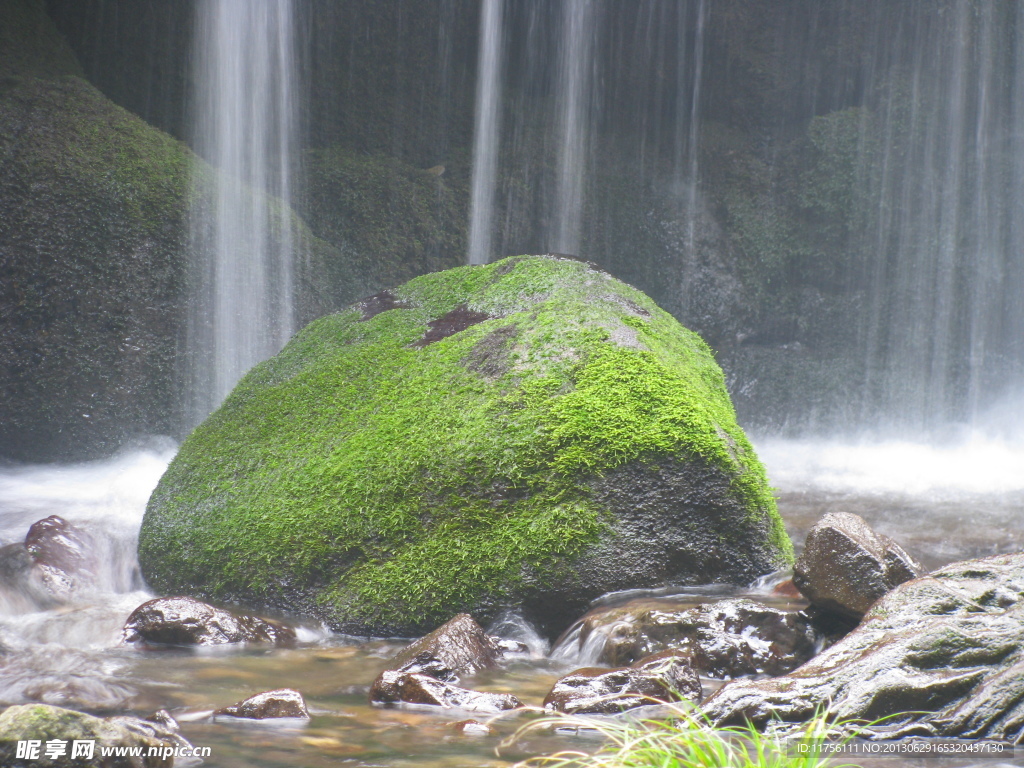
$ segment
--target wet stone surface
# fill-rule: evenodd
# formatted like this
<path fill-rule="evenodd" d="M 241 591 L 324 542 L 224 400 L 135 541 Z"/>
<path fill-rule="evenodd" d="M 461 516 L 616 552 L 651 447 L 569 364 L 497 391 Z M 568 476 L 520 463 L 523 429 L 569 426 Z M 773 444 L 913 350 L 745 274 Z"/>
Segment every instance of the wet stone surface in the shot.
<path fill-rule="evenodd" d="M 394 671 L 386 671 L 378 677 L 371 690 L 371 701 L 380 704 L 416 704 L 461 709 L 469 711 L 495 713 L 516 708 L 521 706 L 519 699 L 510 694 L 497 694 L 474 691 L 456 686 L 425 674 Z"/>
<path fill-rule="evenodd" d="M 794 568 L 793 583 L 812 604 L 854 620 L 858 619 L 880 598 L 897 585 L 924 574 L 925 569 L 898 544 L 890 538 L 872 530 L 859 515 L 842 512 L 832 512 L 823 516 L 809 531 L 803 552 Z"/>
<path fill-rule="evenodd" d="M 257 720 L 281 718 L 292 718 L 309 719 L 309 713 L 302 695 L 298 691 L 291 689 L 277 689 L 259 693 L 233 705 L 216 710 L 213 716 L 226 716 Z"/>
<path fill-rule="evenodd" d="M 295 640 L 295 630 L 281 623 L 251 615 L 233 613 L 188 597 L 169 597 L 151 600 L 136 608 L 126 621 L 122 637 L 123 643 L 141 643 L 155 645 L 213 645 L 250 642 L 282 644 L 292 644 Z"/>
<path fill-rule="evenodd" d="M 704 709 L 718 724 L 765 723 L 774 717 L 789 722 L 803 722 L 826 704 L 835 718 L 873 721 L 889 717 L 885 724 L 868 727 L 867 733 L 883 738 L 926 736 L 1019 741 L 1024 735 L 1024 630 L 1024 554 L 1012 554 L 955 563 L 898 586 L 876 603 L 853 632 L 790 674 L 773 679 L 732 681 L 705 702 Z"/>
<path fill-rule="evenodd" d="M 470 615 L 463 613 L 456 616 L 434 631 L 412 642 L 391 661 L 390 669 L 407 672 L 427 674 L 442 680 L 457 681 L 460 676 L 471 675 L 481 670 L 494 667 L 503 655 L 503 650 L 496 639 L 490 637 Z"/>
<path fill-rule="evenodd" d="M 454 686 L 462 677 L 495 667 L 506 651 L 510 653 L 518 651 L 521 644 L 488 636 L 469 614 L 459 614 L 436 630 L 410 644 L 393 659 L 389 668 L 379 674 L 370 689 L 370 700 L 377 704 L 419 704 L 486 712 L 499 712 L 520 706 L 518 699 L 512 695 L 483 693 Z"/>
<path fill-rule="evenodd" d="M 611 714 L 642 706 L 686 699 L 696 702 L 700 701 L 702 689 L 697 673 L 689 666 L 686 659 L 671 650 L 642 659 L 630 667 L 612 669 L 586 668 L 575 671 L 557 681 L 542 703 L 546 709 L 575 714 Z"/>
<path fill-rule="evenodd" d="M 635 600 L 616 608 L 596 611 L 582 621 L 581 643 L 586 643 L 595 635 L 604 635 L 603 649 L 598 656 L 598 662 L 613 665 L 630 663 L 646 655 L 672 649 L 687 658 L 695 670 L 710 677 L 725 678 L 757 674 L 779 675 L 792 670 L 813 656 L 818 636 L 809 617 L 804 612 L 784 610 L 742 598 L 732 598 L 676 610 L 669 603 L 652 599 Z"/>

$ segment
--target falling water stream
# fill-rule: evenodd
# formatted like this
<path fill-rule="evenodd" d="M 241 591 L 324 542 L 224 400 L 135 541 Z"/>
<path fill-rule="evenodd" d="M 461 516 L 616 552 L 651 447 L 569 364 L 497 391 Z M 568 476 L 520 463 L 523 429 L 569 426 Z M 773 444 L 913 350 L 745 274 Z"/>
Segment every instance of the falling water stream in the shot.
<path fill-rule="evenodd" d="M 292 160 L 296 126 L 297 95 L 292 3 L 288 0 L 210 0 L 196 4 L 196 115 L 193 147 L 217 170 L 212 201 L 198 205 L 192 216 L 192 237 L 201 261 L 193 267 L 194 295 L 190 337 L 193 373 L 192 420 L 196 424 L 220 404 L 244 373 L 279 350 L 294 332 L 292 297 L 294 242 L 290 212 Z M 200 166 L 196 171 L 202 177 L 209 172 Z"/>
<path fill-rule="evenodd" d="M 500 136 L 500 112 L 504 0 L 484 0 L 481 18 L 478 77 L 476 93 L 476 111 L 473 153 L 473 171 L 470 210 L 468 264 L 485 264 L 493 258 L 492 247 Z"/>

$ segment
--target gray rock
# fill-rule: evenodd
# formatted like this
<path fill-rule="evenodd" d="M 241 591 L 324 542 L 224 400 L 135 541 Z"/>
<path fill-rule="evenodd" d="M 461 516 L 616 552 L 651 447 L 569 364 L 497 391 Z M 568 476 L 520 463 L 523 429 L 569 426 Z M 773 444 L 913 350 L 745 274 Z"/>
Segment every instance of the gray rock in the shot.
<path fill-rule="evenodd" d="M 278 622 L 250 615 L 233 613 L 188 597 L 170 597 L 151 600 L 136 608 L 127 619 L 122 636 L 122 642 L 164 645 L 211 645 L 247 642 L 264 642 L 282 644 L 294 643 L 295 633 L 292 628 Z"/>
<path fill-rule="evenodd" d="M 1024 554 L 1011 554 L 956 563 L 896 587 L 876 603 L 853 632 L 792 673 L 775 679 L 733 681 L 705 701 L 704 710 L 717 724 L 740 724 L 747 720 L 762 726 L 774 717 L 787 722 L 804 722 L 826 705 L 835 718 L 874 721 L 885 716 L 893 719 L 868 731 L 877 737 L 914 735 L 1020 741 L 1024 733 Z"/>
<path fill-rule="evenodd" d="M 592 641 L 594 634 L 604 634 L 605 640 L 598 662 L 611 665 L 628 664 L 646 655 L 672 648 L 684 655 L 699 673 L 712 677 L 724 678 L 755 674 L 777 675 L 790 671 L 813 656 L 817 635 L 808 616 L 802 612 L 782 610 L 747 599 L 734 598 L 692 607 L 673 608 L 664 601 L 644 599 L 632 601 L 616 608 L 596 611 L 584 618 L 580 638 L 581 645 Z"/>
<path fill-rule="evenodd" d="M 252 719 L 294 718 L 309 719 L 309 714 L 302 696 L 299 692 L 292 689 L 278 689 L 259 693 L 233 705 L 216 710 L 213 715 L 218 715 Z"/>
<path fill-rule="evenodd" d="M 882 596 L 897 585 L 923 574 L 925 569 L 893 540 L 872 530 L 860 516 L 851 513 L 835 512 L 826 514 L 812 527 L 807 536 L 804 552 L 795 564 L 793 582 L 812 604 L 857 620 Z"/>
<path fill-rule="evenodd" d="M 580 669 L 558 680 L 545 698 L 543 705 L 546 709 L 576 714 L 610 714 L 642 706 L 686 699 L 696 702 L 700 701 L 702 690 L 700 680 L 684 656 L 669 651 L 642 659 L 630 667 L 613 669 L 593 668 Z"/>

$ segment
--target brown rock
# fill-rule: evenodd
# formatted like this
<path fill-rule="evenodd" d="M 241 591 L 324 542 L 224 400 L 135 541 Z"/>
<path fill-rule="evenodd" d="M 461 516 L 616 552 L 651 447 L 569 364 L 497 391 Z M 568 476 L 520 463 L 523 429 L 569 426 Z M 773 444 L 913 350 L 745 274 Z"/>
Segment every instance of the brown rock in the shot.
<path fill-rule="evenodd" d="M 472 675 L 480 670 L 493 667 L 502 656 L 502 651 L 495 639 L 488 636 L 475 620 L 467 614 L 459 614 L 436 630 L 410 644 L 393 659 L 390 669 L 425 674 L 449 682 L 457 682 L 460 676 Z"/>
<path fill-rule="evenodd" d="M 52 515 L 34 523 L 29 529 L 25 541 L 25 546 L 29 553 L 37 564 L 61 570 L 70 575 L 76 574 L 87 568 L 89 550 L 91 542 L 86 534 L 57 515 Z"/>
<path fill-rule="evenodd" d="M 508 694 L 497 694 L 478 692 L 458 687 L 425 674 L 387 670 L 379 676 L 371 689 L 371 702 L 379 704 L 391 704 L 402 703 L 428 705 L 472 711 L 495 713 L 519 707 L 520 703 L 516 697 Z"/>
<path fill-rule="evenodd" d="M 872 530 L 860 516 L 849 513 L 827 513 L 809 531 L 803 553 L 794 567 L 793 582 L 812 604 L 858 621 L 876 601 L 899 584 L 924 574 L 924 568 L 891 539 Z"/>
<path fill-rule="evenodd" d="M 702 690 L 698 676 L 683 656 L 669 651 L 640 660 L 631 667 L 614 669 L 588 668 L 578 670 L 558 680 L 545 698 L 543 705 L 546 709 L 577 714 L 609 714 L 641 706 L 688 699 L 699 703 Z"/>
<path fill-rule="evenodd" d="M 292 628 L 278 622 L 245 614 L 236 614 L 188 597 L 170 597 L 151 600 L 136 608 L 127 619 L 122 636 L 122 642 L 161 645 L 211 645 L 246 642 L 266 642 L 280 644 L 294 643 L 295 633 Z"/>
<path fill-rule="evenodd" d="M 299 692 L 292 689 L 277 689 L 257 694 L 233 705 L 215 711 L 214 716 L 227 716 L 251 719 L 296 718 L 309 719 L 309 714 L 302 696 Z"/>
<path fill-rule="evenodd" d="M 672 603 L 661 600 L 644 599 L 632 601 L 616 608 L 596 611 L 584 618 L 580 638 L 581 646 L 595 641 L 593 635 L 604 635 L 604 645 L 598 657 L 599 662 L 614 665 L 630 663 L 649 654 L 671 649 L 686 656 L 695 670 L 704 675 L 721 678 L 755 674 L 777 675 L 790 671 L 813 656 L 817 635 L 808 617 L 803 612 L 782 610 L 744 598 L 732 598 L 702 605 L 673 607 Z"/>

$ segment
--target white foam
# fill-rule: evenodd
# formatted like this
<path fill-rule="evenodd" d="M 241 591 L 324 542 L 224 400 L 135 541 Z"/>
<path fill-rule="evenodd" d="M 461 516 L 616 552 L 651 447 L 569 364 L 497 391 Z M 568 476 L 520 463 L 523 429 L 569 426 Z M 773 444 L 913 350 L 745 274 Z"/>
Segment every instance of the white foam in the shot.
<path fill-rule="evenodd" d="M 863 494 L 891 494 L 929 499 L 951 499 L 1024 493 L 1024 444 L 1017 441 L 975 433 L 945 444 L 934 444 L 898 439 L 849 441 L 833 439 L 791 439 L 769 438 L 754 441 L 757 452 L 766 467 L 771 484 L 786 492 L 813 490 Z"/>
<path fill-rule="evenodd" d="M 107 527 L 125 528 L 137 531 L 150 495 L 177 449 L 169 439 L 148 449 L 125 452 L 106 460 L 68 464 L 0 466 L 0 542 L 7 543 L 23 540 L 29 526 L 35 521 L 56 514 L 73 523 L 102 523 Z"/>

